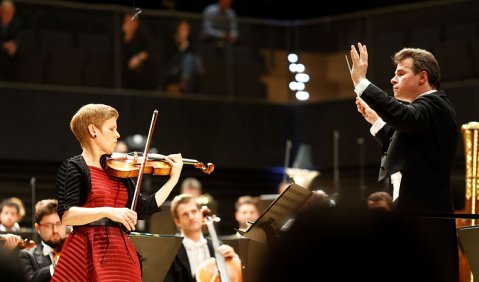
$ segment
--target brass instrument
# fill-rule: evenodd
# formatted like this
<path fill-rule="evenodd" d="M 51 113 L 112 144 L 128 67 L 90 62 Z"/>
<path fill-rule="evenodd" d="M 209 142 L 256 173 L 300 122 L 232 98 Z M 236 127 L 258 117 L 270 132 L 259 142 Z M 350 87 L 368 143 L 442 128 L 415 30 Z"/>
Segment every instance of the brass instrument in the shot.
<path fill-rule="evenodd" d="M 462 125 L 461 130 L 464 142 L 465 158 L 465 202 L 464 209 L 455 213 L 474 214 L 478 213 L 479 203 L 478 185 L 479 181 L 479 122 L 474 122 L 474 121 Z M 460 282 L 473 282 L 473 277 L 469 265 L 461 250 L 459 251 Z M 468 219 L 456 218 L 456 224 L 457 228 L 467 226 L 476 225 L 476 219 Z"/>

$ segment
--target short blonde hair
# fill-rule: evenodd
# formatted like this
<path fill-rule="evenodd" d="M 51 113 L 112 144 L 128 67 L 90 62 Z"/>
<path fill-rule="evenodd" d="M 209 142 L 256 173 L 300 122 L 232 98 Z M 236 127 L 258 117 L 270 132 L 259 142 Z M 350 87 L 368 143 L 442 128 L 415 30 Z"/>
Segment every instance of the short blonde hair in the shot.
<path fill-rule="evenodd" d="M 120 117 L 118 111 L 112 107 L 104 104 L 88 104 L 81 107 L 72 118 L 70 123 L 70 127 L 73 133 L 82 146 L 86 140 L 88 133 L 88 126 L 92 124 L 99 128 L 107 120 L 114 117 L 116 118 Z"/>
<path fill-rule="evenodd" d="M 237 212 L 241 206 L 245 204 L 249 204 L 253 205 L 259 210 L 258 206 L 259 202 L 259 199 L 260 198 L 247 195 L 243 196 L 240 196 L 237 200 L 235 204 L 235 208 Z"/>
<path fill-rule="evenodd" d="M 174 197 L 173 201 L 172 199 L 170 210 L 172 215 L 174 219 L 179 219 L 178 211 L 178 207 L 180 204 L 184 204 L 188 203 L 192 201 L 199 207 L 195 199 L 191 194 L 185 193 L 184 194 L 180 194 Z"/>

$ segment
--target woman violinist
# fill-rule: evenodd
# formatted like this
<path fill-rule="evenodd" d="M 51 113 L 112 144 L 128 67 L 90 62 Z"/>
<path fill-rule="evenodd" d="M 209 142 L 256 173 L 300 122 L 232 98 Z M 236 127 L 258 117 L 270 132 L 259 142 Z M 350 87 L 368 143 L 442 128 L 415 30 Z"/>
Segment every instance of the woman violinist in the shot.
<path fill-rule="evenodd" d="M 70 122 L 71 129 L 82 147 L 82 154 L 67 159 L 58 170 L 57 183 L 59 202 L 59 214 L 63 223 L 74 227 L 63 248 L 61 257 L 51 281 L 141 281 L 141 271 L 138 255 L 126 232 L 134 230 L 138 218 L 142 218 L 160 210 L 161 206 L 177 183 L 182 169 L 183 163 L 181 154 L 166 155 L 165 160 L 171 167 L 168 181 L 155 193 L 149 196 L 139 194 L 135 210 L 129 209 L 136 187 L 130 178 L 120 178 L 109 175 L 103 170 L 100 161 L 101 157 L 112 153 L 120 135 L 117 130 L 118 111 L 110 106 L 101 104 L 89 104 L 80 108 Z"/>

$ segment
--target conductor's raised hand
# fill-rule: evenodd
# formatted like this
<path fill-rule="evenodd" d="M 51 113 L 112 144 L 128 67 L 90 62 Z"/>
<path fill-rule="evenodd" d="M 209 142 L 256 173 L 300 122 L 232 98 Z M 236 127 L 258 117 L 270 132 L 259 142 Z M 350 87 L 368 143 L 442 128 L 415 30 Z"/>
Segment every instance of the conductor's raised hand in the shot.
<path fill-rule="evenodd" d="M 361 43 L 358 43 L 357 50 L 354 45 L 351 45 L 351 51 L 350 51 L 352 63 L 351 72 L 351 77 L 353 82 L 355 86 L 361 81 L 359 80 L 366 78 L 366 76 L 368 65 L 368 54 L 366 45 L 362 45 Z"/>

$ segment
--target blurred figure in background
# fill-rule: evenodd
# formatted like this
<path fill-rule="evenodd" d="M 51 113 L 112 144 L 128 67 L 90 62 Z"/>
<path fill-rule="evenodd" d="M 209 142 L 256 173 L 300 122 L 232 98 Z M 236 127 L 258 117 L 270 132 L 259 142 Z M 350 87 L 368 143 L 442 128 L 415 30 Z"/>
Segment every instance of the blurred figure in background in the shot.
<path fill-rule="evenodd" d="M 207 6 L 203 11 L 203 22 L 202 39 L 208 42 L 212 42 L 215 46 L 219 55 L 223 55 L 223 49 L 229 45 L 237 42 L 239 33 L 238 32 L 238 25 L 236 12 L 231 8 L 233 0 L 218 0 L 217 3 Z"/>
<path fill-rule="evenodd" d="M 16 197 L 12 197 L 8 199 L 8 200 L 13 202 L 17 204 L 19 208 L 19 216 L 18 223 L 20 223 L 24 218 L 26 214 L 25 206 L 23 202 L 20 198 Z"/>
<path fill-rule="evenodd" d="M 116 145 L 114 152 L 119 153 L 128 153 L 128 144 L 127 146 L 126 142 L 119 140 Z"/>
<path fill-rule="evenodd" d="M 17 203 L 8 199 L 1 202 L 0 205 L 0 231 L 5 232 L 16 232 L 20 231 L 20 227 L 18 223 L 20 216 L 20 209 Z"/>
<path fill-rule="evenodd" d="M 244 231 L 254 222 L 259 218 L 260 214 L 258 207 L 259 198 L 246 195 L 238 198 L 235 204 L 235 208 L 236 210 L 235 214 L 235 218 L 238 223 L 238 230 Z"/>
<path fill-rule="evenodd" d="M 150 53 L 149 46 L 150 36 L 148 32 L 141 24 L 139 16 L 132 20 L 133 13 L 126 13 L 124 16 L 122 26 L 122 71 L 123 87 L 130 89 L 152 90 L 155 89 L 156 83 L 155 67 L 150 57 Z"/>
<path fill-rule="evenodd" d="M 15 6 L 13 2 L 9 0 L 3 0 L 0 5 L 0 42 L 1 46 L 0 55 L 0 80 L 7 81 L 12 81 L 16 80 L 18 63 L 17 46 L 17 37 L 21 26 L 19 21 L 15 15 Z"/>
<path fill-rule="evenodd" d="M 180 193 L 182 194 L 186 193 L 192 195 L 200 206 L 206 206 L 211 209 L 214 214 L 217 210 L 217 203 L 211 195 L 207 193 L 203 193 L 202 186 L 201 182 L 197 179 L 193 177 L 187 177 L 182 181 L 181 185 L 181 189 Z"/>
<path fill-rule="evenodd" d="M 375 192 L 370 194 L 367 199 L 367 204 L 370 209 L 378 211 L 391 211 L 393 207 L 392 201 L 392 197 L 386 192 L 378 191 L 380 192 Z"/>
<path fill-rule="evenodd" d="M 292 184 L 290 183 L 292 182 L 284 180 L 282 181 L 278 184 L 277 191 L 277 193 L 280 194 L 288 187 Z"/>
<path fill-rule="evenodd" d="M 191 28 L 189 22 L 185 20 L 181 20 L 177 25 L 173 40 L 166 47 L 164 69 L 162 73 L 162 80 L 161 87 L 167 94 L 176 95 L 183 93 L 193 93 L 197 91 L 197 86 L 198 80 L 197 76 L 203 74 L 203 66 L 202 61 L 198 54 L 195 53 L 190 36 Z"/>

